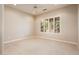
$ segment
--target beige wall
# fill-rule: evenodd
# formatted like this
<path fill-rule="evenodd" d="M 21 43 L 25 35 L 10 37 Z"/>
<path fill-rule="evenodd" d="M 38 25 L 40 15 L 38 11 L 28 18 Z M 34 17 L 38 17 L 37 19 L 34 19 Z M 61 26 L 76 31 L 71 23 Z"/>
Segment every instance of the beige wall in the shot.
<path fill-rule="evenodd" d="M 0 5 L 0 55 L 2 52 L 2 5 Z"/>
<path fill-rule="evenodd" d="M 78 6 L 78 49 L 79 47 L 79 4 Z"/>
<path fill-rule="evenodd" d="M 77 5 L 72 5 L 59 9 L 53 11 L 45 14 L 43 14 L 37 17 L 36 22 L 36 26 L 35 24 L 36 28 L 36 35 L 41 37 L 50 38 L 55 39 L 53 38 L 63 40 L 70 42 L 77 42 L 78 38 L 77 33 L 77 27 L 78 29 L 77 24 Z M 40 32 L 40 21 L 44 19 L 48 19 L 52 17 L 56 17 L 54 16 L 60 16 L 60 21 L 61 25 L 60 23 L 61 28 L 61 32 L 59 34 L 53 33 L 44 33 Z"/>
<path fill-rule="evenodd" d="M 5 22 L 4 27 L 5 28 L 4 35 L 5 33 L 4 38 L 4 42 L 10 41 L 15 39 L 20 38 L 26 37 L 27 39 L 27 37 L 32 35 L 33 33 L 33 21 L 34 23 L 33 19 L 34 20 L 32 16 L 25 13 L 17 10 L 10 7 L 5 6 L 4 14 L 5 20 L 4 24 Z"/>
<path fill-rule="evenodd" d="M 27 37 L 28 36 L 33 36 L 31 35 L 36 34 L 35 37 L 38 36 L 44 37 L 47 38 L 52 38 L 53 39 L 54 38 L 67 41 L 72 42 L 77 42 L 78 40 L 78 35 L 77 37 L 78 31 L 77 33 L 78 28 L 77 25 L 78 27 L 77 23 L 78 25 L 77 20 L 77 5 L 72 5 L 59 9 L 55 10 L 51 12 L 40 15 L 35 18 L 35 21 L 33 17 L 33 16 L 27 14 L 17 10 L 9 7 L 5 7 L 5 14 L 4 12 L 5 16 L 5 31 L 4 35 L 5 33 L 4 41 L 9 41 L 13 40 L 17 38 Z M 62 31 L 58 34 L 54 33 L 44 33 L 40 32 L 40 21 L 43 19 L 54 17 L 56 16 L 60 16 L 61 30 Z M 36 33 L 33 33 L 34 32 Z"/>

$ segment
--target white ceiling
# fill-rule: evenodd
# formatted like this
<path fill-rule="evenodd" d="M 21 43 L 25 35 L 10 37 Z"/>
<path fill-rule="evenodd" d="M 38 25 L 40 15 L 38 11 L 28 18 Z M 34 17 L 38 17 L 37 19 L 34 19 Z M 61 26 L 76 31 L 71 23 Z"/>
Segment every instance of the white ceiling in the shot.
<path fill-rule="evenodd" d="M 18 9 L 27 13 L 34 15 L 38 15 L 42 14 L 46 12 L 48 12 L 52 10 L 54 10 L 60 8 L 61 8 L 68 5 L 69 4 L 19 4 L 15 5 L 6 5 L 17 9 Z M 34 8 L 34 6 L 37 6 L 37 8 Z M 43 10 L 43 9 L 48 9 L 44 11 Z"/>

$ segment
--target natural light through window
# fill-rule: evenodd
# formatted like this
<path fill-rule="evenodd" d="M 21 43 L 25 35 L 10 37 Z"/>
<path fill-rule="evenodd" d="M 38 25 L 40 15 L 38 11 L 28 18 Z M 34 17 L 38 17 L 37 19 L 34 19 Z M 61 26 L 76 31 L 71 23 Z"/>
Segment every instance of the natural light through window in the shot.
<path fill-rule="evenodd" d="M 48 32 L 59 33 L 60 31 L 60 17 L 55 17 L 53 18 L 45 19 L 41 21 L 41 32 Z"/>

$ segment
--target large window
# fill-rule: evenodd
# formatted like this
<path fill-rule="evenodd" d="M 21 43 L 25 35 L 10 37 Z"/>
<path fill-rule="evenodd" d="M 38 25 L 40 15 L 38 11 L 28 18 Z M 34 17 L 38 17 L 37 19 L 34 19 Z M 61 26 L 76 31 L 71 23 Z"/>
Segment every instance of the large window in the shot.
<path fill-rule="evenodd" d="M 42 20 L 41 23 L 41 32 L 50 32 L 59 33 L 60 31 L 60 17 L 54 17 L 56 18 L 51 18 Z"/>

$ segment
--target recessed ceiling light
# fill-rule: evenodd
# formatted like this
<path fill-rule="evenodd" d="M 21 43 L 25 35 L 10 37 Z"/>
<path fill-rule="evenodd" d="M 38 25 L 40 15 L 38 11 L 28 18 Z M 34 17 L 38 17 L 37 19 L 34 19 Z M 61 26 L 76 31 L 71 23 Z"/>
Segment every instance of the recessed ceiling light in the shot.
<path fill-rule="evenodd" d="M 36 6 L 33 6 L 33 14 L 37 14 L 38 12 L 37 8 L 38 10 L 38 6 L 34 5 Z"/>
<path fill-rule="evenodd" d="M 39 8 L 36 6 L 32 7 L 35 8 Z"/>
<path fill-rule="evenodd" d="M 46 8 L 42 10 L 44 11 L 48 10 L 46 9 Z"/>

